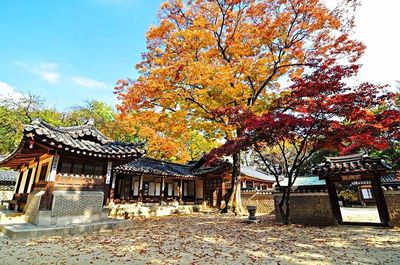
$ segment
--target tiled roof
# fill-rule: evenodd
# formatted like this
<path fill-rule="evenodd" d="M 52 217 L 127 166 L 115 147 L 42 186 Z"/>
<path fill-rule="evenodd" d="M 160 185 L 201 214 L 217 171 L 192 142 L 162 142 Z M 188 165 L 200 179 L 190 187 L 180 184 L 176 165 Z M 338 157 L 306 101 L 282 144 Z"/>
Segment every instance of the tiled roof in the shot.
<path fill-rule="evenodd" d="M 318 176 L 310 176 L 308 177 L 297 177 L 293 185 L 294 187 L 309 186 L 324 186 L 326 185 L 326 181 L 322 179 L 321 181 Z M 280 182 L 280 186 L 287 187 L 288 185 L 288 179 L 286 178 Z"/>
<path fill-rule="evenodd" d="M 18 173 L 18 172 L 10 170 L 0 170 L 0 185 L 13 185 L 15 184 Z"/>
<path fill-rule="evenodd" d="M 92 122 L 88 122 L 87 124 L 81 126 L 67 127 L 54 127 L 39 119 L 35 119 L 31 124 L 25 126 L 24 133 L 26 137 L 34 137 L 35 140 L 48 145 L 71 152 L 75 152 L 78 154 L 98 156 L 101 157 L 132 157 L 130 156 L 140 157 L 145 153 L 142 144 L 138 144 L 115 142 L 109 139 L 95 128 Z"/>
<path fill-rule="evenodd" d="M 243 166 L 243 164 L 240 168 L 241 174 L 246 176 L 264 181 L 269 182 L 275 182 L 276 180 L 275 176 L 269 174 L 253 167 L 249 166 Z"/>
<path fill-rule="evenodd" d="M 192 168 L 191 171 L 194 175 L 198 176 L 206 174 L 219 173 L 223 171 L 231 168 L 231 164 L 228 162 L 222 162 L 222 163 L 214 165 L 199 167 L 201 168 Z"/>
<path fill-rule="evenodd" d="M 143 157 L 127 163 L 116 167 L 114 169 L 115 172 L 129 174 L 143 174 L 158 175 L 168 177 L 172 177 L 194 179 L 198 178 L 201 175 L 220 171 L 227 167 L 226 163 L 216 166 L 212 167 L 212 166 L 198 169 L 194 169 L 192 165 L 186 165 L 163 161 L 146 157 Z"/>
<path fill-rule="evenodd" d="M 143 157 L 127 163 L 116 167 L 114 169 L 115 172 L 129 174 L 147 174 L 165 176 L 173 177 L 190 178 L 196 178 L 190 171 L 191 167 L 187 165 L 183 165 L 154 159 L 145 157 Z"/>
<path fill-rule="evenodd" d="M 382 185 L 400 185 L 400 175 L 392 174 L 387 174 L 389 175 L 381 176 L 381 181 Z M 366 185 L 371 183 L 371 182 L 367 180 L 365 181 L 356 181 L 352 182 L 352 184 L 359 185 Z"/>
<path fill-rule="evenodd" d="M 190 161 L 187 165 L 191 167 L 191 172 L 195 175 L 202 175 L 206 174 L 219 173 L 223 171 L 231 168 L 231 163 L 227 161 L 225 161 L 221 159 L 213 161 L 210 165 L 208 162 L 207 155 L 203 155 L 199 160 L 195 161 Z"/>
<path fill-rule="evenodd" d="M 324 178 L 328 175 L 341 174 L 352 174 L 372 172 L 384 172 L 392 168 L 384 161 L 376 158 L 371 158 L 362 154 L 357 154 L 355 155 L 342 156 L 334 157 L 326 157 L 326 162 L 320 165 L 313 170 L 313 174 L 317 175 L 320 177 Z"/>
<path fill-rule="evenodd" d="M 319 177 L 317 176 L 311 176 L 307 177 L 298 177 L 293 185 L 294 187 L 309 186 L 325 186 L 327 182 L 323 179 L 319 179 Z M 392 185 L 400 185 L 400 177 L 395 175 L 396 174 L 387 174 L 389 175 L 381 176 L 381 181 L 383 186 Z M 371 183 L 371 181 L 365 180 L 361 181 L 352 181 L 351 184 L 354 185 L 367 185 Z M 288 181 L 289 180 L 285 179 L 280 182 L 280 186 L 286 187 L 288 185 Z"/>

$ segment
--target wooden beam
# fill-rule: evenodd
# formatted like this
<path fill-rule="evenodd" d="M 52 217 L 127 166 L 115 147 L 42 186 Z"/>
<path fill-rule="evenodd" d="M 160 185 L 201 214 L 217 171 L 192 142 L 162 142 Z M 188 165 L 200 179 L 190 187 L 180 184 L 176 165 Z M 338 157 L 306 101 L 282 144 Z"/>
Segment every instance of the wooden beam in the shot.
<path fill-rule="evenodd" d="M 327 178 L 326 182 L 328 190 L 329 197 L 331 204 L 332 211 L 334 216 L 338 222 L 338 223 L 342 223 L 343 221 L 338 200 L 337 191 L 336 193 L 336 188 L 333 182 L 332 182 L 328 179 Z"/>

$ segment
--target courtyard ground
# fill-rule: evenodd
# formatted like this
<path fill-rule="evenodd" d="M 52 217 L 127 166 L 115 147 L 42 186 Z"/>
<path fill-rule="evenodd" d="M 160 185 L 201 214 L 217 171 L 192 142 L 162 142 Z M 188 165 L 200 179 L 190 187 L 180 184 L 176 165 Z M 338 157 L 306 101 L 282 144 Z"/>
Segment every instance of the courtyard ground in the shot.
<path fill-rule="evenodd" d="M 380 219 L 378 209 L 375 207 L 359 207 L 361 208 L 353 207 L 340 207 L 341 214 L 342 216 L 342 220 L 346 222 L 363 222 L 380 223 Z"/>
<path fill-rule="evenodd" d="M 275 224 L 272 216 L 266 216 L 260 217 L 260 223 L 250 224 L 243 223 L 241 219 L 229 216 L 210 214 L 195 214 L 186 216 L 175 216 L 135 220 L 132 227 L 110 231 L 63 237 L 55 237 L 13 241 L 8 239 L 4 236 L 0 236 L 0 264 L 7 264 L 400 264 L 400 230 L 362 227 L 308 227 L 297 225 L 286 226 Z"/>

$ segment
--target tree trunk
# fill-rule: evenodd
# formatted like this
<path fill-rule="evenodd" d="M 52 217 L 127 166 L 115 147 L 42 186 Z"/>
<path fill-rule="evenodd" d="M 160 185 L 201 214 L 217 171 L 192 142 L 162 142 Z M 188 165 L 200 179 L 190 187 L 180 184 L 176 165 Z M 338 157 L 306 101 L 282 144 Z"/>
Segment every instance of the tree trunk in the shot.
<path fill-rule="evenodd" d="M 286 195 L 286 188 L 282 189 L 282 196 L 278 205 L 279 211 L 280 217 L 281 215 L 282 222 L 285 223 L 288 221 L 286 217 L 286 213 L 285 209 L 286 210 L 284 206 L 285 205 Z"/>
<path fill-rule="evenodd" d="M 284 221 L 285 220 L 284 224 L 287 225 L 291 224 L 290 223 L 290 199 L 291 187 L 288 187 L 286 199 L 286 203 L 285 207 L 286 207 L 285 217 Z"/>
<path fill-rule="evenodd" d="M 291 185 L 288 186 L 290 187 L 286 187 L 284 188 L 282 193 L 282 197 L 278 205 L 279 210 L 282 220 L 283 224 L 288 225 L 290 224 L 290 201 Z"/>
<path fill-rule="evenodd" d="M 236 215 L 245 215 L 245 212 L 242 205 L 241 198 L 241 189 L 239 176 L 240 174 L 240 153 L 238 152 L 232 155 L 233 159 L 232 172 L 232 192 L 230 196 L 230 198 L 227 209 L 229 213 L 233 213 Z"/>

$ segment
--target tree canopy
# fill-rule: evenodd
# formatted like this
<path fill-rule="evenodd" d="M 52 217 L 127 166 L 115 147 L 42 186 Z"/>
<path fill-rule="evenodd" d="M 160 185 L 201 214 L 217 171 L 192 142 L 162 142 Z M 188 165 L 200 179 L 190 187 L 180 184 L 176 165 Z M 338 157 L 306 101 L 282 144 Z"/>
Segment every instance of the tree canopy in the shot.
<path fill-rule="evenodd" d="M 266 1 L 246 0 L 202 0 L 194 1 L 173 0 L 162 3 L 159 14 L 159 23 L 151 27 L 147 33 L 147 49 L 137 66 L 140 76 L 135 80 L 119 80 L 116 90 L 122 102 L 118 108 L 121 113 L 119 117 L 129 129 L 134 131 L 161 149 L 166 158 L 181 160 L 188 160 L 188 154 L 182 142 L 188 139 L 195 132 L 211 140 L 233 138 L 237 133 L 227 121 L 227 114 L 214 111 L 226 106 L 242 106 L 261 113 L 279 92 L 283 85 L 312 67 L 335 64 L 337 59 L 347 62 L 355 62 L 363 52 L 364 48 L 363 44 L 352 39 L 350 33 L 353 26 L 353 8 L 357 4 L 353 1 L 341 1 L 335 9 L 329 10 L 320 0 L 270 0 Z"/>
<path fill-rule="evenodd" d="M 85 105 L 74 107 L 70 110 L 63 112 L 51 107 L 47 106 L 44 99 L 38 96 L 29 94 L 17 99 L 5 98 L 0 103 L 0 154 L 6 154 L 12 152 L 17 146 L 22 137 L 23 128 L 25 124 L 31 123 L 34 118 L 39 118 L 52 125 L 57 126 L 71 126 L 82 125 L 90 119 L 93 119 L 97 128 L 111 138 L 119 139 L 120 133 L 115 118 L 115 112 L 111 107 L 104 103 L 96 100 L 88 101 Z"/>
<path fill-rule="evenodd" d="M 289 224 L 289 199 L 291 188 L 311 157 L 321 150 L 338 151 L 344 154 L 375 150 L 384 150 L 388 148 L 394 139 L 399 140 L 399 135 L 395 136 L 400 120 L 400 110 L 395 107 L 395 94 L 390 93 L 385 86 L 379 86 L 366 83 L 355 86 L 349 86 L 344 79 L 357 75 L 358 65 L 346 66 L 322 67 L 312 73 L 294 80 L 294 84 L 280 94 L 265 112 L 259 114 L 237 107 L 229 107 L 221 111 L 230 115 L 230 123 L 241 131 L 241 135 L 227 142 L 221 147 L 213 151 L 211 155 L 218 156 L 235 153 L 239 150 L 254 149 L 258 155 L 261 164 L 268 173 L 274 175 L 279 189 L 281 176 L 287 180 L 288 184 L 283 191 L 283 195 L 279 205 L 283 220 Z"/>

